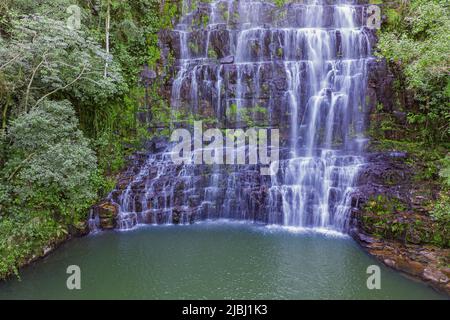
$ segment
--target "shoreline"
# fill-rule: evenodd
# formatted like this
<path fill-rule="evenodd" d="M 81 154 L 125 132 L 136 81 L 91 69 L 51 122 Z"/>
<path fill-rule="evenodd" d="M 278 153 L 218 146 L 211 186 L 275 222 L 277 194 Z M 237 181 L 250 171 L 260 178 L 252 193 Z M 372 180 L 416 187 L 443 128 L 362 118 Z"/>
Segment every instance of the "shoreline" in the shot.
<path fill-rule="evenodd" d="M 428 245 L 423 246 L 411 244 L 405 244 L 395 241 L 373 237 L 365 234 L 357 230 L 353 230 L 349 233 L 352 237 L 366 253 L 375 258 L 386 266 L 411 278 L 427 285 L 431 287 L 438 292 L 446 295 L 450 298 L 450 267 L 441 264 L 441 259 L 450 259 L 450 249 L 444 249 Z"/>

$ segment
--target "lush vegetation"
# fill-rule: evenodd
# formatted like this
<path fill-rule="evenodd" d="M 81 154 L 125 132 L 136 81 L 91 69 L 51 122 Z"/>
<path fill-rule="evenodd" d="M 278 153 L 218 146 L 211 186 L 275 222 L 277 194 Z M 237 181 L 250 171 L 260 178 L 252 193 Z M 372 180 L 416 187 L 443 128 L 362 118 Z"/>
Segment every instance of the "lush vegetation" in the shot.
<path fill-rule="evenodd" d="M 2 0 L 0 4 L 0 257 L 0 278 L 17 271 L 19 266 L 42 254 L 72 234 L 85 232 L 88 208 L 112 188 L 115 173 L 123 167 L 127 155 L 140 148 L 150 132 L 136 120 L 136 114 L 147 109 L 146 94 L 153 97 L 151 113 L 154 122 L 166 123 L 174 116 L 192 123 L 194 115 L 171 114 L 166 103 L 158 97 L 159 78 L 152 83 L 142 83 L 142 70 L 154 69 L 160 76 L 165 74 L 167 62 L 162 64 L 157 32 L 171 26 L 180 9 L 172 1 L 150 0 L 114 0 L 78 1 L 80 24 L 77 24 L 78 13 L 73 0 Z M 436 231 L 424 242 L 443 245 L 442 233 L 448 233 L 450 220 L 450 156 L 446 155 L 449 149 L 450 125 L 450 56 L 450 11 L 446 0 L 413 0 L 411 1 L 370 1 L 385 3 L 384 10 L 387 18 L 379 35 L 378 56 L 386 58 L 395 77 L 396 110 L 406 113 L 406 123 L 398 122 L 390 111 L 380 106 L 378 112 L 384 116 L 372 134 L 380 149 L 407 150 L 410 154 L 418 181 L 440 181 L 440 197 L 431 206 L 430 212 Z M 380 197 L 367 204 L 378 222 L 399 210 Z M 389 224 L 379 235 L 400 234 L 410 237 L 415 234 L 408 226 Z M 228 112 L 254 126 L 254 112 L 266 117 L 257 106 L 249 113 L 238 113 L 233 106 Z M 281 6 L 288 0 L 273 0 L 274 5 Z M 206 16 L 198 25 L 208 23 Z"/>
<path fill-rule="evenodd" d="M 450 224 L 448 211 L 444 211 L 445 204 L 441 202 L 433 206 L 435 207 L 431 220 L 428 216 L 414 212 L 409 212 L 405 204 L 398 198 L 389 196 L 379 195 L 372 198 L 365 204 L 364 213 L 362 217 L 361 226 L 365 232 L 385 239 L 395 240 L 405 243 L 410 243 L 426 245 L 433 245 L 446 248 L 450 247 Z M 444 200 L 448 202 L 449 198 L 446 195 Z"/>
<path fill-rule="evenodd" d="M 423 242 L 446 246 L 450 246 L 450 198 L 449 194 L 450 186 L 450 57 L 450 12 L 447 1 L 435 0 L 414 0 L 408 1 L 381 1 L 386 18 L 379 33 L 378 56 L 387 60 L 390 70 L 395 76 L 394 88 L 396 97 L 394 110 L 386 110 L 383 105 L 379 106 L 372 122 L 371 133 L 375 149 L 405 151 L 409 154 L 409 162 L 417 184 L 429 186 L 430 192 L 438 193 L 437 199 L 428 204 L 432 226 L 426 229 L 418 218 L 403 222 L 404 226 L 396 224 L 396 210 L 391 210 L 390 215 L 383 210 L 377 210 L 380 205 L 384 207 L 384 202 L 374 199 L 368 206 L 368 212 L 377 213 L 371 218 L 376 218 L 384 236 L 388 233 L 392 236 L 396 233 L 408 238 L 406 234 L 416 232 Z M 405 114 L 404 120 L 394 114 Z M 430 198 L 437 197 L 433 194 Z"/>
<path fill-rule="evenodd" d="M 388 59 L 396 76 L 397 88 L 402 93 L 398 95 L 400 105 L 402 96 L 409 95 L 413 98 L 408 110 L 408 122 L 418 134 L 419 138 L 431 143 L 449 141 L 450 131 L 450 14 L 447 0 L 411 0 L 408 5 L 403 4 L 386 9 L 388 19 L 384 29 L 380 34 L 379 49 L 380 55 Z"/>
<path fill-rule="evenodd" d="M 0 5 L 0 220 L 0 278 L 17 271 L 17 267 L 38 256 L 71 234 L 86 232 L 88 208 L 113 187 L 115 174 L 124 164 L 126 156 L 140 147 L 149 133 L 136 119 L 137 111 L 145 111 L 144 88 L 140 76 L 144 66 L 158 71 L 160 56 L 157 31 L 170 26 L 178 8 L 172 4 L 155 0 L 139 0 L 127 1 L 115 0 L 79 1 L 77 8 L 73 6 L 77 2 L 66 0 L 4 0 Z M 157 84 L 146 83 L 147 88 L 155 97 Z"/>

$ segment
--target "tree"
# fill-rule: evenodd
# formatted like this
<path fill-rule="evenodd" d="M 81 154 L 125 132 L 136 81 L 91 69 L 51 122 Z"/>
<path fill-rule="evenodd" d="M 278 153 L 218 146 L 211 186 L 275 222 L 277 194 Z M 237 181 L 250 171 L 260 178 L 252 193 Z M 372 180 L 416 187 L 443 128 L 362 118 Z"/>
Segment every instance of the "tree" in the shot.
<path fill-rule="evenodd" d="M 86 209 L 96 199 L 96 192 L 93 180 L 97 169 L 95 153 L 89 148 L 89 142 L 78 128 L 78 121 L 72 106 L 68 101 L 56 102 L 46 100 L 37 106 L 31 109 L 29 113 L 23 114 L 11 123 L 7 139 L 9 143 L 9 159 L 3 172 L 4 181 L 11 186 L 9 197 L 12 206 L 18 205 L 39 211 L 48 212 L 68 223 L 78 219 L 77 214 L 84 214 Z"/>
<path fill-rule="evenodd" d="M 28 15 L 14 21 L 10 40 L 0 47 L 0 84 L 2 79 L 14 85 L 6 92 L 1 92 L 2 112 L 3 124 L 8 114 L 18 115 L 37 105 L 46 98 L 68 97 L 76 101 L 93 103 L 102 102 L 113 96 L 121 93 L 126 87 L 121 76 L 119 67 L 115 64 L 111 64 L 107 78 L 103 76 L 103 66 L 105 61 L 111 60 L 110 56 L 91 38 L 81 31 L 68 28 L 64 22 L 37 15 Z"/>
<path fill-rule="evenodd" d="M 106 6 L 107 6 L 105 21 L 105 49 L 107 54 L 109 55 L 110 51 L 110 35 L 111 15 L 111 1 L 107 0 Z M 108 61 L 106 61 L 105 64 L 104 74 L 104 78 L 108 77 L 107 76 L 108 68 Z"/>

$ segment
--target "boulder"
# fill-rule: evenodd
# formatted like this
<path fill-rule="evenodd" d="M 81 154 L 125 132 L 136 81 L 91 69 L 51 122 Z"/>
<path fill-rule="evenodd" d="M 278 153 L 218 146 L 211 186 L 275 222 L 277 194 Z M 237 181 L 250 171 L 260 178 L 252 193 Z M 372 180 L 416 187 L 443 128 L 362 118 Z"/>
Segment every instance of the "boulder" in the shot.
<path fill-rule="evenodd" d="M 100 228 L 101 228 L 105 230 L 114 229 L 116 226 L 116 219 L 118 215 L 119 211 L 119 209 L 117 205 L 108 201 L 105 201 L 96 206 L 95 209 L 97 212 L 99 219 Z"/>
<path fill-rule="evenodd" d="M 446 284 L 447 283 L 450 281 L 448 277 L 443 273 L 439 270 L 432 268 L 426 268 L 423 272 L 423 278 L 426 280 L 432 281 L 433 282 Z"/>
<path fill-rule="evenodd" d="M 221 59 L 220 58 L 220 63 L 223 64 L 230 64 L 234 63 L 234 56 L 227 56 L 225 57 Z"/>

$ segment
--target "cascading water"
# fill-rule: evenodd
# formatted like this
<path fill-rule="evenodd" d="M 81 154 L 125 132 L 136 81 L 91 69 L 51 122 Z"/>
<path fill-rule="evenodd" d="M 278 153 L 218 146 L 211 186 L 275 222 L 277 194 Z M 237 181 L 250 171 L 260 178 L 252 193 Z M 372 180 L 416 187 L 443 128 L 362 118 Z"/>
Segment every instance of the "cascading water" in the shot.
<path fill-rule="evenodd" d="M 327 7 L 316 3 L 308 6 L 305 12 L 306 27 L 295 29 L 283 29 L 284 35 L 283 48 L 287 48 L 284 63 L 289 85 L 286 94 L 286 101 L 291 112 L 291 152 L 292 158 L 285 161 L 282 173 L 273 179 L 271 204 L 275 206 L 281 198 L 282 208 L 282 224 L 291 226 L 330 228 L 344 230 L 348 224 L 347 214 L 350 208 L 350 197 L 359 166 L 363 164 L 361 153 L 364 140 L 363 135 L 364 125 L 362 109 L 365 103 L 366 68 L 370 45 L 368 37 L 357 18 L 357 7 L 340 3 L 332 6 L 331 13 L 326 21 L 324 12 Z M 293 50 L 301 48 L 302 60 L 291 61 Z M 298 117 L 301 109 L 301 120 Z M 307 16 L 316 18 L 311 20 Z M 303 72 L 305 77 L 300 78 Z M 281 197 L 276 195 L 281 192 Z"/>
<path fill-rule="evenodd" d="M 254 124 L 279 128 L 281 134 L 282 158 L 278 175 L 264 178 L 254 166 L 199 166 L 191 165 L 175 166 L 170 160 L 170 146 L 140 163 L 137 175 L 126 186 L 118 187 L 111 195 L 111 199 L 120 206 L 119 228 L 129 228 L 140 222 L 155 223 L 190 223 L 193 219 L 218 218 L 245 219 L 289 226 L 327 228 L 342 231 L 347 227 L 351 195 L 359 167 L 363 164 L 362 151 L 366 140 L 363 136 L 365 107 L 366 68 L 371 52 L 368 30 L 364 28 L 364 5 L 356 4 L 364 1 L 293 1 L 280 8 L 270 1 L 216 0 L 209 1 L 183 0 L 183 13 L 178 25 L 170 34 L 167 41 L 176 59 L 175 76 L 171 85 L 171 107 L 176 110 L 191 112 L 216 119 L 221 128 L 249 127 L 245 120 L 250 116 Z M 265 110 L 263 118 L 259 110 Z"/>

